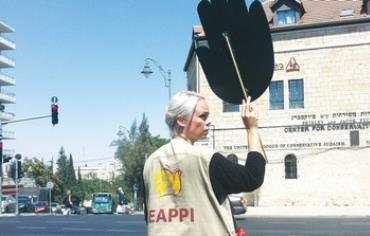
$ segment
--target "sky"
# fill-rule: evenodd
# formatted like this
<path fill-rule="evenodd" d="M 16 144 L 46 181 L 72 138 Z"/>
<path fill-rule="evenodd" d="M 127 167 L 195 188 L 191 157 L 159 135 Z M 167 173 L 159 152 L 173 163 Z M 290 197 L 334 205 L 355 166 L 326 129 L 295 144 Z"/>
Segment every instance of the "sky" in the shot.
<path fill-rule="evenodd" d="M 183 69 L 191 45 L 192 27 L 200 24 L 196 9 L 199 0 L 163 0 L 157 1 L 139 0 L 0 0 L 0 20 L 15 29 L 15 33 L 2 34 L 16 43 L 16 51 L 5 51 L 6 55 L 14 59 L 16 64 L 15 69 L 5 69 L 1 71 L 16 78 L 16 86 L 7 86 L 3 89 L 16 94 L 16 104 L 5 105 L 5 111 L 15 113 L 17 120 L 50 114 L 51 98 L 55 95 L 59 101 L 59 124 L 53 126 L 50 118 L 41 119 L 4 125 L 3 131 L 15 131 L 16 140 L 4 140 L 4 149 L 11 149 L 25 157 L 31 158 L 36 157 L 46 162 L 58 159 L 60 147 L 64 147 L 66 154 L 72 154 L 75 165 L 93 165 L 113 161 L 116 148 L 109 145 L 117 138 L 117 132 L 120 126 L 129 128 L 135 120 L 140 123 L 144 113 L 148 119 L 151 134 L 169 138 L 169 133 L 164 121 L 165 108 L 168 101 L 168 91 L 159 70 L 153 63 L 149 64 L 154 73 L 147 79 L 140 73 L 143 69 L 145 58 L 149 57 L 157 61 L 166 71 L 171 70 L 172 94 L 186 89 L 186 74 Z"/>

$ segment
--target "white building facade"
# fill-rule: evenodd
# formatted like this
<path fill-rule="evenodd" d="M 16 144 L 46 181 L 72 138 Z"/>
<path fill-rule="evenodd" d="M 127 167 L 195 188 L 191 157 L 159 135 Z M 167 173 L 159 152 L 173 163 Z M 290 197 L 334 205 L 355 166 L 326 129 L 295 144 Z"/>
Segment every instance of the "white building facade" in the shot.
<path fill-rule="evenodd" d="M 107 181 L 113 181 L 115 177 L 116 177 L 122 173 L 122 166 L 120 163 L 116 162 L 108 162 L 108 163 L 101 164 L 103 163 L 90 165 L 81 166 L 77 167 L 80 169 L 81 177 L 84 179 L 89 179 L 96 178 Z M 78 174 L 78 169 L 75 169 L 76 177 Z"/>
<path fill-rule="evenodd" d="M 271 28 L 275 58 L 275 69 L 271 84 L 264 94 L 256 100 L 260 123 L 260 132 L 268 159 L 264 184 L 248 202 L 262 206 L 308 205 L 313 206 L 370 206 L 370 55 L 370 2 L 366 0 L 340 1 L 311 1 L 280 0 L 264 2 L 264 6 Z M 224 153 L 235 153 L 243 163 L 247 154 L 246 134 L 240 119 L 239 107 L 223 103 L 210 89 L 192 46 L 184 69 L 187 73 L 188 89 L 199 92 L 207 98 L 211 112 L 210 119 L 213 125 L 209 139 L 199 143 L 214 148 Z M 202 29 L 194 26 L 194 35 L 202 37 Z"/>
<path fill-rule="evenodd" d="M 2 154 L 3 156 L 14 157 L 15 153 L 14 150 L 8 149 L 6 147 L 6 142 L 4 145 L 4 140 L 10 140 L 15 138 L 15 132 L 6 129 L 3 124 L 4 122 L 13 120 L 16 114 L 9 112 L 5 111 L 5 105 L 11 104 L 15 104 L 15 94 L 7 91 L 6 87 L 13 86 L 15 85 L 15 80 L 13 76 L 11 76 L 12 69 L 15 68 L 15 62 L 12 58 L 8 56 L 8 51 L 15 51 L 16 47 L 15 43 L 7 37 L 7 34 L 16 32 L 11 26 L 10 26 L 1 21 L 0 22 L 0 123 L 0 131 L 2 150 L 3 150 Z M 6 176 L 7 171 L 3 167 L 5 164 L 2 165 L 3 170 L 3 176 Z M 3 192 L 7 193 L 7 188 L 4 184 Z"/>

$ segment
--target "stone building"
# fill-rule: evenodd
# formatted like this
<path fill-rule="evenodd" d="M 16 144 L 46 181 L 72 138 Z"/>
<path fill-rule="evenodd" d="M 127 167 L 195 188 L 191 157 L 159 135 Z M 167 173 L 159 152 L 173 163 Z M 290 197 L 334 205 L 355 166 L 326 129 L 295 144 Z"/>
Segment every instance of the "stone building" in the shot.
<path fill-rule="evenodd" d="M 325 0 L 276 0 L 263 2 L 264 8 L 270 25 L 274 48 L 275 62 L 274 74 L 270 86 L 256 102 L 259 115 L 260 132 L 268 159 L 264 185 L 248 199 L 251 204 L 266 206 L 304 205 L 311 206 L 370 206 L 370 47 L 370 1 L 366 0 L 339 1 Z M 231 152 L 237 154 L 241 163 L 245 160 L 247 150 L 245 133 L 240 119 L 239 106 L 224 103 L 211 91 L 194 51 L 194 44 L 192 44 L 184 68 L 187 75 L 188 89 L 199 92 L 207 98 L 210 106 L 212 127 L 208 139 L 203 140 L 198 144 L 213 147 L 226 154 Z M 193 29 L 193 37 L 205 37 L 201 27 L 196 25 Z"/>

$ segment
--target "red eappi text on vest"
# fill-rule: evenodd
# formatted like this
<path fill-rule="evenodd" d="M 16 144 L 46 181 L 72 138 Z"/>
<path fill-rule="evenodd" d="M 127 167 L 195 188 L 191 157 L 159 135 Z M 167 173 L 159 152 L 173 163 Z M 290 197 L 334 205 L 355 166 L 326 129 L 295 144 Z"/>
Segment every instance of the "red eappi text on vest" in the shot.
<path fill-rule="evenodd" d="M 181 222 L 185 221 L 194 222 L 195 215 L 194 210 L 194 208 L 171 208 L 169 209 L 160 209 L 156 210 L 154 209 L 150 209 L 148 214 L 149 218 L 148 222 L 151 223 L 155 223 L 172 222 L 176 221 L 177 222 Z"/>

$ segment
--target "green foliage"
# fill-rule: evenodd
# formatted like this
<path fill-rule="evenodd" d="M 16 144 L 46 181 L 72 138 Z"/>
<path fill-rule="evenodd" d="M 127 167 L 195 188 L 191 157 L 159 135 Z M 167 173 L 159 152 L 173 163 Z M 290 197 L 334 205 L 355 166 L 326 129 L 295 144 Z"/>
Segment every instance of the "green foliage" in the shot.
<path fill-rule="evenodd" d="M 41 187 L 45 187 L 48 181 L 52 181 L 54 185 L 52 192 L 53 201 L 62 202 L 66 194 L 67 190 L 71 190 L 73 196 L 81 200 L 89 199 L 93 193 L 102 192 L 107 192 L 112 194 L 116 205 L 118 197 L 117 187 L 122 187 L 126 198 L 129 202 L 133 200 L 132 186 L 136 183 L 142 184 L 142 171 L 146 158 L 153 152 L 168 141 L 158 136 L 152 136 L 149 130 L 148 121 L 144 113 L 139 127 L 135 119 L 129 130 L 120 130 L 118 133 L 118 139 L 114 141 L 118 146 L 114 157 L 122 163 L 122 169 L 119 175 L 114 177 L 111 182 L 99 179 L 94 173 L 82 179 L 80 167 L 77 172 L 77 179 L 74 169 L 74 163 L 71 153 L 68 158 L 63 147 L 60 148 L 59 155 L 56 163 L 57 167 L 57 171 L 54 175 L 51 167 L 49 167 L 36 158 L 30 159 L 25 158 L 22 164 L 22 169 L 26 177 L 34 178 L 37 185 Z M 143 187 L 141 184 L 138 197 L 142 202 L 142 191 Z"/>
<path fill-rule="evenodd" d="M 128 130 L 128 135 L 121 131 L 118 132 L 119 139 L 114 142 L 118 144 L 118 147 L 115 154 L 115 158 L 119 160 L 122 164 L 123 168 L 122 172 L 123 178 L 123 187 L 125 192 L 128 196 L 130 195 L 126 193 L 132 193 L 132 186 L 136 183 L 142 183 L 142 171 L 146 158 L 153 152 L 158 148 L 169 141 L 158 136 L 153 137 L 149 132 L 149 128 L 148 121 L 144 113 L 143 118 L 138 128 L 136 121 L 136 119 L 132 124 L 129 131 Z M 142 192 L 143 186 L 140 186 L 139 199 L 142 197 Z"/>
<path fill-rule="evenodd" d="M 67 180 L 65 184 L 67 186 L 71 187 L 75 186 L 77 182 L 74 168 L 73 159 L 71 154 L 70 154 L 66 170 L 67 174 Z"/>
<path fill-rule="evenodd" d="M 62 146 L 59 152 L 59 157 L 57 161 L 57 170 L 56 175 L 63 184 L 64 186 L 68 188 L 68 186 L 65 186 L 68 181 L 68 160 L 66 154 L 65 156 L 65 151 L 63 147 Z M 63 187 L 62 192 L 66 192 L 66 188 L 65 190 Z"/>
<path fill-rule="evenodd" d="M 63 184 L 58 177 L 52 173 L 52 169 L 44 164 L 44 163 L 36 158 L 30 159 L 25 158 L 22 164 L 22 170 L 24 173 L 26 177 L 34 178 L 37 185 L 41 187 L 46 187 L 46 183 L 51 180 L 54 184 L 54 188 L 52 190 L 52 194 L 54 202 L 55 201 L 60 201 L 62 192 L 63 190 Z"/>
<path fill-rule="evenodd" d="M 76 186 L 77 182 L 75 172 L 74 170 L 73 159 L 72 155 L 70 153 L 69 160 L 67 157 L 65 153 L 65 151 L 63 147 L 62 146 L 59 152 L 59 157 L 57 161 L 57 171 L 56 175 L 60 180 L 63 184 L 63 193 L 64 193 L 68 190 L 77 190 L 74 192 L 78 191 L 80 186 Z"/>

